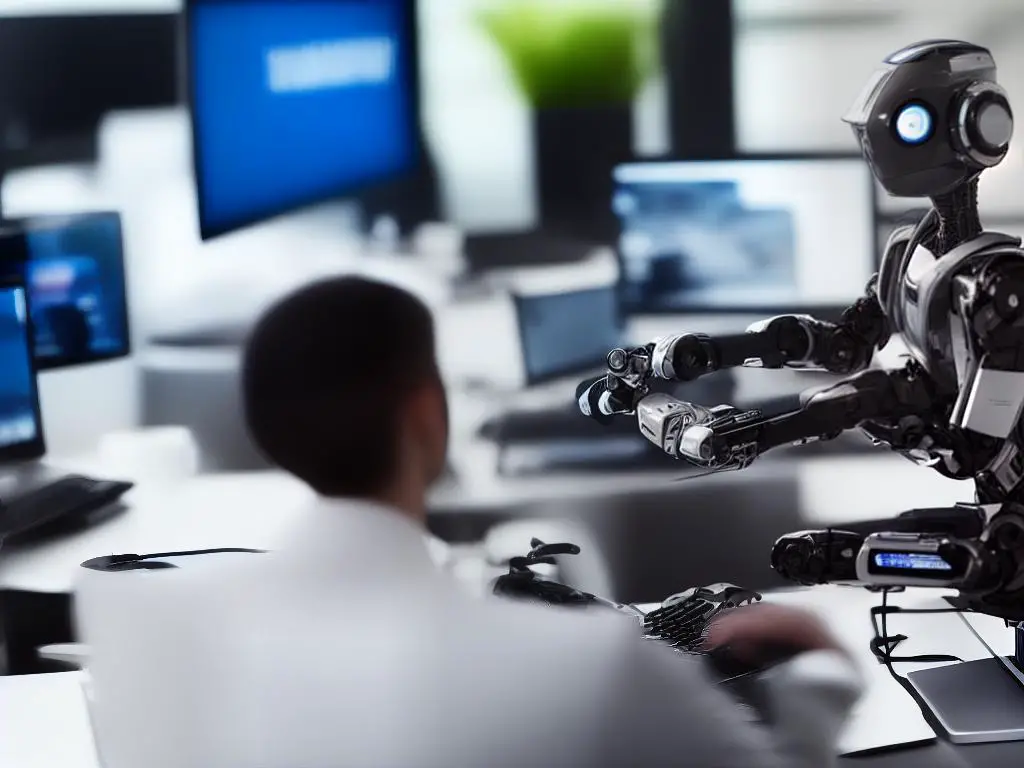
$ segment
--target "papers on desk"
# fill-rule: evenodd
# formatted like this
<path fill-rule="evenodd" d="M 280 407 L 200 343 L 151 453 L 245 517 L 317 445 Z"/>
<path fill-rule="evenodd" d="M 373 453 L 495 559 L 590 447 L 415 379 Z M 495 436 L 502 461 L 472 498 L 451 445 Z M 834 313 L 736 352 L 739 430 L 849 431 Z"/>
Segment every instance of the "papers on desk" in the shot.
<path fill-rule="evenodd" d="M 84 675 L 73 672 L 0 678 L 0 765 L 5 768 L 96 768 L 100 766 L 92 733 L 83 686 Z"/>
<path fill-rule="evenodd" d="M 874 657 L 868 645 L 875 634 L 869 613 L 872 607 L 880 604 L 881 596 L 858 588 L 824 586 L 811 589 L 765 594 L 765 600 L 811 610 L 819 615 L 849 650 L 864 674 L 865 693 L 853 711 L 839 744 L 841 755 L 848 755 L 932 741 L 936 735 L 913 698 Z M 989 657 L 988 651 L 956 613 L 906 614 L 887 617 L 887 633 L 907 635 L 907 639 L 898 647 L 897 655 L 946 654 L 956 656 L 966 661 Z M 906 608 L 949 608 L 942 591 L 918 589 L 890 596 L 889 603 Z M 905 664 L 894 664 L 895 672 L 902 675 L 915 670 L 940 665 L 935 663 Z"/>

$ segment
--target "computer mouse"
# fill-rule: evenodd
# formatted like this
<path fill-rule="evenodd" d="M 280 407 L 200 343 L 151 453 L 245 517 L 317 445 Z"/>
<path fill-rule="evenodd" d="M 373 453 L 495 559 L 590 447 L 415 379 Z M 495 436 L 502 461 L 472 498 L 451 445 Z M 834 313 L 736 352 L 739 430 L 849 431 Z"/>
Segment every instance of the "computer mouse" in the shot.
<path fill-rule="evenodd" d="M 84 562 L 80 566 L 88 569 L 106 572 L 114 572 L 134 570 L 156 570 L 177 568 L 175 564 L 157 560 L 133 559 L 139 556 L 106 556 L 91 559 Z"/>

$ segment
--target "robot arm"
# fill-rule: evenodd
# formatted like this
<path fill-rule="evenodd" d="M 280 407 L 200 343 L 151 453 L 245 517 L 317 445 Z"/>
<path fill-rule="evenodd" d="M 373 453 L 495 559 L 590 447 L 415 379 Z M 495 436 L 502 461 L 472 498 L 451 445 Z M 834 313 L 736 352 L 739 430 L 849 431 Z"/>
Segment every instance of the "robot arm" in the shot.
<path fill-rule="evenodd" d="M 927 380 L 913 364 L 899 370 L 866 370 L 827 388 L 804 392 L 800 409 L 765 418 L 759 411 L 744 411 L 728 406 L 709 408 L 683 402 L 662 394 L 648 395 L 638 403 L 636 411 L 641 433 L 668 454 L 714 471 L 743 468 L 764 452 L 783 445 L 831 438 L 870 419 L 894 421 L 904 417 L 926 413 L 929 409 L 931 397 Z"/>
<path fill-rule="evenodd" d="M 884 347 L 890 336 L 890 330 L 876 291 L 877 278 L 872 278 L 864 296 L 845 311 L 839 323 L 826 322 L 806 315 L 781 315 L 755 323 L 744 333 L 712 337 L 703 334 L 685 333 L 671 335 L 632 350 L 616 349 L 608 354 L 608 376 L 582 383 L 577 395 L 581 411 L 586 415 L 598 418 L 635 412 L 638 402 L 648 395 L 650 380 L 690 381 L 717 371 L 739 367 L 787 368 L 826 371 L 842 374 L 863 370 L 869 365 L 875 350 Z"/>
<path fill-rule="evenodd" d="M 689 381 L 718 370 L 737 367 L 789 368 L 826 371 L 845 375 L 868 367 L 876 348 L 884 347 L 889 338 L 888 326 L 875 289 L 876 279 L 872 278 L 864 296 L 845 311 L 839 323 L 826 322 L 806 315 L 781 315 L 757 322 L 749 327 L 745 333 L 714 338 L 705 335 L 685 333 L 664 337 L 650 347 L 650 371 L 655 377 L 678 381 Z"/>

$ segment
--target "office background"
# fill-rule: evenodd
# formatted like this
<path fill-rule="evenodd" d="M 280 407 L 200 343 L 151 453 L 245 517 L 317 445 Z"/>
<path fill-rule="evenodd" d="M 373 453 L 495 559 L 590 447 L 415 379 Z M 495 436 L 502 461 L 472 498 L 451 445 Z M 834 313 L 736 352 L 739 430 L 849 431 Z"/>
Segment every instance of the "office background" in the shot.
<path fill-rule="evenodd" d="M 478 283 L 451 279 L 465 268 L 467 238 L 532 229 L 540 220 L 534 122 L 496 43 L 480 23 L 480 0 L 428 0 L 420 4 L 420 62 L 423 133 L 437 185 L 436 209 L 421 218 L 443 224 L 421 227 L 414 238 L 396 238 L 386 217 L 366 235 L 361 206 L 343 200 L 326 203 L 204 242 L 199 235 L 188 114 L 181 105 L 106 114 L 99 127 L 97 162 L 12 169 L 3 179 L 2 204 L 6 217 L 85 211 L 121 211 L 134 353 L 128 359 L 40 374 L 41 399 L 50 455 L 75 456 L 90 453 L 105 435 L 146 425 L 182 423 L 199 428 L 208 418 L 201 406 L 213 390 L 230 397 L 230 371 L 245 329 L 261 308 L 290 288 L 319 275 L 358 272 L 396 281 L 422 296 L 437 311 L 442 368 L 452 390 L 454 425 L 466 444 L 453 458 L 453 476 L 483 488 L 497 461 L 492 441 L 478 440 L 480 426 L 503 404 L 572 397 L 567 383 L 524 392 L 525 375 L 510 292 L 554 292 L 614 281 L 617 267 L 611 247 L 588 249 L 588 262 L 509 264 Z M 779 0 L 737 0 L 733 4 L 732 69 L 728 102 L 734 117 L 733 151 L 741 153 L 851 153 L 857 148 L 841 117 L 882 57 L 910 41 L 932 37 L 962 37 L 992 47 L 1010 98 L 1024 98 L 1024 67 L 1015 38 L 1024 24 L 1024 13 L 1011 2 Z M 786 457 L 757 473 L 674 486 L 670 495 L 659 478 L 650 491 L 590 519 L 601 520 L 603 547 L 646 553 L 619 560 L 670 560 L 675 552 L 668 530 L 696 539 L 715 536 L 714 515 L 772 515 L 772 530 L 790 530 L 803 503 L 827 508 L 834 520 L 890 512 L 931 500 L 960 498 L 950 485 L 921 469 L 912 490 L 893 491 L 848 457 L 841 462 L 816 461 L 813 471 Z M 707 107 L 692 82 L 682 88 L 659 67 L 645 80 L 631 107 L 633 155 L 637 158 L 716 156 L 729 138 L 707 120 L 730 110 Z M 1024 182 L 1024 158 L 1019 147 L 982 181 L 982 206 L 990 225 L 1013 234 L 1024 231 L 1024 208 L 1016 191 Z M 0 19 L 29 14 L 178 13 L 181 5 L 167 2 L 21 2 L 0 3 Z M 541 471 L 521 478 L 523 504 L 508 494 L 500 506 L 504 515 L 565 513 L 578 519 L 587 514 Z M 724 392 L 747 400 L 790 394 L 804 383 L 790 374 L 742 371 Z M 260 461 L 223 429 L 203 446 L 206 469 L 258 470 Z M 632 329 L 640 336 L 686 327 L 714 330 L 742 327 L 751 318 L 735 313 L 727 317 L 646 318 Z M 679 46 L 663 46 L 663 59 L 675 62 L 677 80 L 697 37 L 682 19 Z M 739 535 L 730 548 L 760 573 L 767 530 L 752 544 Z M 482 515 L 440 531 L 456 538 L 474 538 L 492 518 Z M 878 238 L 907 204 L 879 198 Z M 639 575 L 626 581 L 651 594 L 621 596 L 652 600 L 662 585 Z M 816 246 L 824 263 L 837 257 L 837 245 L 823 238 Z M 838 500 L 822 491 L 839 478 L 849 490 Z M 681 507 L 704 510 L 687 516 L 686 526 L 669 518 Z M 838 203 L 828 214 L 842 231 L 845 212 Z M 798 487 L 781 479 L 789 465 L 802 478 Z M 843 200 L 823 183 L 813 194 Z M 692 98 L 672 98 L 673 87 Z"/>

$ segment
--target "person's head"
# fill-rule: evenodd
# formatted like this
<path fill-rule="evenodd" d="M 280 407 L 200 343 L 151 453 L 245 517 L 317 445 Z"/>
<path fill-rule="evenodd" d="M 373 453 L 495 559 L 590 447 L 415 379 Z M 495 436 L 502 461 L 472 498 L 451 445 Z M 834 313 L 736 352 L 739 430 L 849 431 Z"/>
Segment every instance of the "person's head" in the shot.
<path fill-rule="evenodd" d="M 253 441 L 271 462 L 299 478 L 322 496 L 382 499 L 407 507 L 421 507 L 426 488 L 440 476 L 445 464 L 448 425 L 445 397 L 436 362 L 433 322 L 429 310 L 414 296 L 396 287 L 354 276 L 322 281 L 300 289 L 275 305 L 259 320 L 248 341 L 243 359 L 242 380 L 244 414 Z"/>

